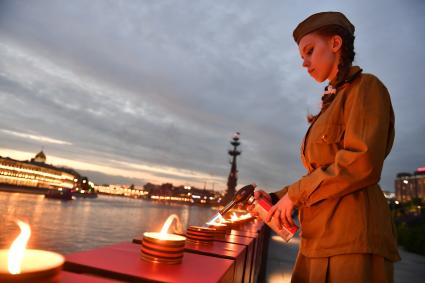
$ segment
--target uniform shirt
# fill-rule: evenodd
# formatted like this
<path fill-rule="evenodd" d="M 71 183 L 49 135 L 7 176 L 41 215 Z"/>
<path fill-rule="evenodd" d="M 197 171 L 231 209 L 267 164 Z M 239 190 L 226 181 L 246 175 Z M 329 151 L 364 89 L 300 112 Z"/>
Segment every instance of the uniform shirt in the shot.
<path fill-rule="evenodd" d="M 385 158 L 390 152 L 394 139 L 394 115 L 388 91 L 378 78 L 370 74 L 360 74 L 353 81 L 338 88 L 335 98 L 329 106 L 311 125 L 307 132 L 301 147 L 301 158 L 308 174 L 275 194 L 280 198 L 286 193 L 299 209 L 299 218 L 301 226 L 301 241 L 300 252 L 309 257 L 323 257 L 351 253 L 370 253 L 380 255 L 392 261 L 400 260 L 395 239 L 395 233 L 388 204 L 378 183 Z M 359 71 L 360 67 L 351 67 L 349 75 Z"/>

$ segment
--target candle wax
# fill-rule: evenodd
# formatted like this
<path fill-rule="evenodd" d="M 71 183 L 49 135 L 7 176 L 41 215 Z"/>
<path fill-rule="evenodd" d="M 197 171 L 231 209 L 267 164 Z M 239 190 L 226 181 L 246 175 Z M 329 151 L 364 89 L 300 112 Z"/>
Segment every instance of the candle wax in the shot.
<path fill-rule="evenodd" d="M 178 235 L 173 234 L 169 234 L 167 233 L 164 238 L 161 238 L 161 234 L 156 232 L 145 232 L 144 235 L 146 237 L 155 239 L 159 240 L 176 241 L 185 241 L 186 239 L 186 237 Z"/>
<path fill-rule="evenodd" d="M 52 252 L 40 250 L 26 249 L 23 260 L 21 266 L 21 274 L 27 273 L 36 272 L 57 268 L 63 265 L 64 261 L 64 257 L 62 255 Z M 10 274 L 8 270 L 8 258 L 9 250 L 0 250 L 0 274 Z"/>

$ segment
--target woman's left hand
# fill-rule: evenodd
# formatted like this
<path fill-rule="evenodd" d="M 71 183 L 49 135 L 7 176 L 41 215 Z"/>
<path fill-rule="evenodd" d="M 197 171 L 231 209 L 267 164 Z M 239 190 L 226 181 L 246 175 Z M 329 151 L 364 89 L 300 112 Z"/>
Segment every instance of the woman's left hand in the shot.
<path fill-rule="evenodd" d="M 266 222 L 268 222 L 273 218 L 279 228 L 282 229 L 282 226 L 289 227 L 291 227 L 295 225 L 292 218 L 292 213 L 294 208 L 294 204 L 293 203 L 288 196 L 287 192 L 270 210 L 266 218 Z"/>

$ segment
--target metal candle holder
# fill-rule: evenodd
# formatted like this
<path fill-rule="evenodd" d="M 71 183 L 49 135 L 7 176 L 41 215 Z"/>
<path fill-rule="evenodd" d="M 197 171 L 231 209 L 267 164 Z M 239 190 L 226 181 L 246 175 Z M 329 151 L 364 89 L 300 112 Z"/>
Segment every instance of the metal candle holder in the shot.
<path fill-rule="evenodd" d="M 212 244 L 214 239 L 215 239 L 217 234 L 217 230 L 214 228 L 209 228 L 197 226 L 189 226 L 189 227 L 186 232 L 186 236 L 188 239 L 190 241 L 201 244 Z"/>
<path fill-rule="evenodd" d="M 181 262 L 183 257 L 184 247 L 185 247 L 186 237 L 178 235 L 172 234 L 166 234 L 166 239 L 161 239 L 160 233 L 146 232 L 143 237 L 141 249 L 142 254 L 142 258 L 148 261 L 152 262 L 172 264 L 176 264 Z"/>
<path fill-rule="evenodd" d="M 62 255 L 52 252 L 40 250 L 27 249 L 25 252 L 25 256 L 22 265 L 22 271 L 18 274 L 10 274 L 7 270 L 7 259 L 9 251 L 7 250 L 0 250 L 0 282 L 4 283 L 15 282 L 53 283 L 60 283 L 60 272 L 65 259 Z"/>
<path fill-rule="evenodd" d="M 231 230 L 231 228 L 227 225 L 223 223 L 214 223 L 209 225 L 209 228 L 213 228 L 216 230 L 215 233 L 215 238 L 218 239 L 224 239 L 227 232 Z"/>

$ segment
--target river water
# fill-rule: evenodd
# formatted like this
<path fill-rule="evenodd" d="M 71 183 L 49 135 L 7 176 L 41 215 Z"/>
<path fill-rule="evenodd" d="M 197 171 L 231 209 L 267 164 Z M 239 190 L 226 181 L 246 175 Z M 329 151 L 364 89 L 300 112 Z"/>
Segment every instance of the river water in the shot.
<path fill-rule="evenodd" d="M 4 192 L 0 192 L 0 249 L 8 248 L 20 231 L 14 220 L 19 219 L 30 224 L 32 232 L 27 248 L 32 248 L 55 251 L 65 254 L 123 241 L 129 241 L 147 231 L 159 232 L 164 222 L 169 215 L 174 214 L 178 215 L 184 229 L 189 225 L 203 225 L 216 211 L 208 207 L 192 206 L 176 204 L 167 204 L 143 200 L 101 195 L 95 199 L 78 199 L 70 201 L 47 199 L 42 195 Z"/>

